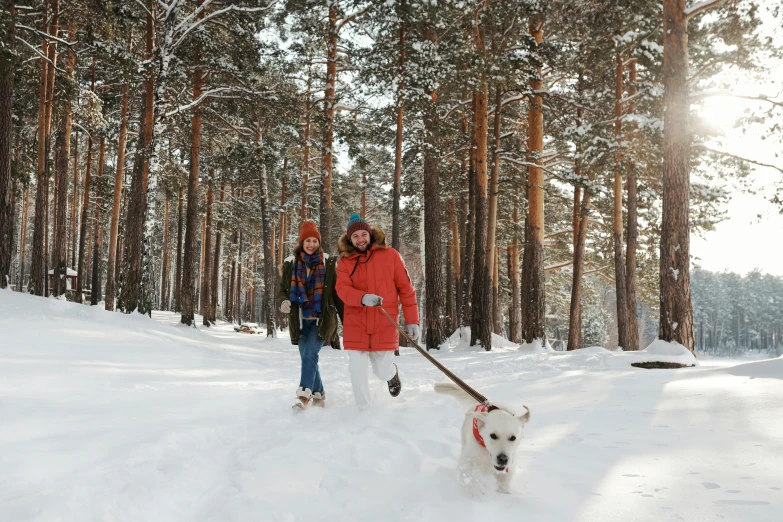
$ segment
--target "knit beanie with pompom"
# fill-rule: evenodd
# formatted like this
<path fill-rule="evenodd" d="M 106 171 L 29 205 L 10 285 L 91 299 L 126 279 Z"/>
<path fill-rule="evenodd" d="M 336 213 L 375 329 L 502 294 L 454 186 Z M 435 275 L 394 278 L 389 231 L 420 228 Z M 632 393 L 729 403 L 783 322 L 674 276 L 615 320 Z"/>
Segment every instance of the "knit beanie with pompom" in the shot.
<path fill-rule="evenodd" d="M 350 216 L 350 217 L 346 232 L 348 238 L 350 239 L 351 235 L 355 232 L 359 230 L 365 230 L 369 233 L 371 233 L 371 227 L 359 214 L 355 213 Z"/>

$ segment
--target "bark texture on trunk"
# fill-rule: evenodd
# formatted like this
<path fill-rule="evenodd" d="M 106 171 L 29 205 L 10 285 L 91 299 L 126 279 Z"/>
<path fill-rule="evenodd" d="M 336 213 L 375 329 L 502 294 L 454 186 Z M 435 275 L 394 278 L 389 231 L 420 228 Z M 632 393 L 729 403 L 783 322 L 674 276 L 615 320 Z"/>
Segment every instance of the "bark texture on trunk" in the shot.
<path fill-rule="evenodd" d="M 396 115 L 395 158 L 395 162 L 392 199 L 392 237 L 391 242 L 392 248 L 399 251 L 400 247 L 400 226 L 399 222 L 400 210 L 402 163 L 403 127 L 403 105 L 404 101 L 403 92 L 405 88 L 405 84 L 403 79 L 405 62 L 405 45 L 406 29 L 405 24 L 401 22 L 399 25 L 399 47 L 398 76 L 400 80 L 398 85 Z M 400 11 L 403 12 L 405 8 L 405 0 L 402 0 L 400 4 Z"/>
<path fill-rule="evenodd" d="M 27 290 L 32 294 L 40 296 L 45 294 L 45 277 L 44 270 L 45 258 L 44 244 L 47 224 L 46 220 L 47 188 L 46 175 L 47 107 L 48 79 L 50 72 L 50 67 L 47 61 L 39 59 L 40 67 L 39 100 L 38 105 L 37 155 L 36 178 L 36 190 L 30 272 L 30 279 Z M 45 33 L 49 31 L 48 19 L 50 2 L 44 1 L 44 18 L 41 29 Z M 49 57 L 50 47 L 47 38 L 43 38 L 41 52 L 45 56 Z"/>
<path fill-rule="evenodd" d="M 212 250 L 211 240 L 213 224 L 213 214 L 215 174 L 214 167 L 210 166 L 209 171 L 209 185 L 207 193 L 207 199 L 204 238 L 204 253 L 205 251 L 201 291 L 201 312 L 204 326 L 209 326 L 213 323 L 211 318 L 213 314 L 211 307 L 212 300 L 211 295 L 213 290 L 212 285 Z"/>
<path fill-rule="evenodd" d="M 169 306 L 168 299 L 170 284 L 170 198 L 170 194 L 167 188 L 164 197 L 164 210 L 163 233 L 163 255 L 161 271 L 161 291 L 159 308 L 164 311 L 168 310 Z"/>
<path fill-rule="evenodd" d="M 471 345 L 479 344 L 486 350 L 491 350 L 491 334 L 492 330 L 491 315 L 491 275 L 489 271 L 490 267 L 486 261 L 487 227 L 487 152 L 488 120 L 487 115 L 488 87 L 485 82 L 476 93 L 475 104 L 475 130 L 476 140 L 475 163 L 475 216 L 474 271 L 471 310 L 472 317 L 471 324 Z"/>
<path fill-rule="evenodd" d="M 331 216 L 333 161 L 333 153 L 335 102 L 335 88 L 337 73 L 337 43 L 338 39 L 337 26 L 338 11 L 336 6 L 330 6 L 329 11 L 329 30 L 327 44 L 327 55 L 326 86 L 324 96 L 324 114 L 321 175 L 322 187 L 320 202 L 320 230 L 322 237 L 322 247 L 324 251 L 331 251 Z"/>
<path fill-rule="evenodd" d="M 10 275 L 13 246 L 14 218 L 11 202 L 13 195 L 11 188 L 12 138 L 13 133 L 12 112 L 12 104 L 14 80 L 14 74 L 16 63 L 14 52 L 15 22 L 15 8 L 13 0 L 3 0 L 3 12 L 0 21 L 2 35 L 0 53 L 0 289 L 4 288 L 11 282 Z"/>
<path fill-rule="evenodd" d="M 149 159 L 151 154 L 153 134 L 155 90 L 154 71 L 150 68 L 147 72 L 147 77 L 144 84 L 144 103 L 142 111 L 141 126 L 142 134 L 134 159 L 131 185 L 128 198 L 123 254 L 123 275 L 124 279 L 119 299 L 120 310 L 130 313 L 143 306 L 142 297 L 142 268 L 144 224 L 147 206 L 147 191 L 149 179 Z M 146 22 L 145 45 L 145 61 L 150 61 L 152 57 L 154 32 L 154 21 L 152 12 L 148 12 Z"/>
<path fill-rule="evenodd" d="M 78 207 L 79 195 L 79 172 L 78 170 L 79 164 L 78 160 L 79 156 L 78 144 L 79 146 L 79 136 L 78 129 L 74 129 L 73 150 L 73 175 L 72 180 L 73 187 L 70 220 L 70 268 L 76 267 L 76 260 L 78 240 L 78 221 L 79 211 Z"/>
<path fill-rule="evenodd" d="M 87 238 L 89 227 L 90 198 L 92 178 L 92 159 L 93 143 L 92 136 L 88 134 L 86 167 L 84 180 L 83 195 L 80 224 L 78 265 L 77 272 L 77 277 L 76 300 L 81 303 L 83 298 L 82 294 L 85 287 L 85 282 L 87 278 L 87 266 L 89 255 L 89 244 L 87 244 Z M 95 75 L 95 59 L 93 59 L 91 89 L 94 93 Z"/>
<path fill-rule="evenodd" d="M 526 242 L 523 261 L 524 289 L 522 301 L 522 337 L 524 342 L 531 343 L 537 340 L 545 341 L 545 284 L 543 246 L 544 234 L 544 176 L 541 168 L 530 166 L 528 170 L 528 213 L 526 221 Z M 529 162 L 540 164 L 543 151 L 543 97 L 538 95 L 530 98 L 528 117 L 528 138 Z M 543 40 L 543 21 L 535 18 L 528 29 L 538 45 Z M 537 69 L 537 78 L 531 81 L 531 90 L 542 91 L 541 68 Z"/>
<path fill-rule="evenodd" d="M 627 183 L 627 244 L 625 266 L 628 327 L 628 345 L 625 349 L 631 351 L 639 350 L 639 331 L 636 301 L 636 254 L 638 238 L 638 223 L 637 210 L 638 204 L 636 170 L 634 165 L 629 165 Z M 629 72 L 629 97 L 633 97 L 636 92 L 636 61 L 631 61 Z M 628 109 L 629 114 L 634 112 L 634 105 L 632 101 Z"/>
<path fill-rule="evenodd" d="M 218 296 L 218 284 L 220 273 L 220 264 L 222 253 L 222 228 L 218 225 L 216 232 L 214 255 L 212 266 L 212 273 L 210 313 L 210 319 L 213 323 L 216 321 Z M 223 183 L 220 192 L 220 207 L 221 209 L 225 200 L 225 183 Z"/>
<path fill-rule="evenodd" d="M 264 252 L 264 290 L 262 308 L 264 313 L 266 326 L 267 337 L 276 337 L 274 310 L 275 295 L 274 286 L 275 271 L 273 245 L 273 237 L 270 210 L 267 170 L 263 161 L 261 145 L 260 121 L 256 131 L 255 141 L 259 162 L 261 166 L 259 173 L 259 200 L 261 209 L 262 231 L 262 240 Z M 323 229 L 321 232 L 323 237 Z"/>
<path fill-rule="evenodd" d="M 198 220 L 199 206 L 198 202 L 200 157 L 202 125 L 203 118 L 201 108 L 197 106 L 194 110 L 191 125 L 190 169 L 188 184 L 187 201 L 186 228 L 184 246 L 183 274 L 180 290 L 181 316 L 181 324 L 193 325 L 196 304 L 195 300 L 196 256 L 196 243 L 198 235 Z M 197 100 L 204 92 L 205 71 L 201 64 L 202 52 L 198 40 L 194 40 L 193 62 L 194 66 L 192 80 L 192 101 Z M 203 0 L 198 0 L 199 7 Z"/>
<path fill-rule="evenodd" d="M 113 311 L 115 306 L 116 288 L 116 282 L 117 250 L 123 182 L 124 176 L 127 135 L 129 95 L 129 86 L 125 83 L 122 87 L 122 96 L 117 158 L 114 188 L 112 213 L 110 225 L 109 254 L 108 253 L 105 310 Z"/>
<path fill-rule="evenodd" d="M 494 333 L 500 334 L 499 324 L 501 313 L 497 308 L 499 296 L 497 291 L 498 283 L 498 254 L 496 245 L 499 180 L 500 158 L 499 152 L 500 146 L 501 128 L 502 88 L 497 84 L 495 92 L 495 109 L 493 131 L 494 136 L 492 150 L 492 168 L 489 182 L 488 203 L 487 234 L 487 242 L 485 252 L 485 261 L 487 265 L 487 271 L 492 277 L 491 317 L 493 318 L 492 329 Z"/>
<path fill-rule="evenodd" d="M 619 149 L 622 136 L 622 101 L 624 89 L 623 84 L 623 61 L 619 53 L 616 57 L 615 77 L 614 134 L 616 150 L 614 166 L 614 195 L 613 236 L 616 296 L 616 311 L 618 331 L 618 345 L 624 350 L 629 346 L 626 284 L 625 273 L 625 261 L 623 243 L 623 229 L 622 206 L 623 193 L 622 180 L 622 154 Z"/>
<path fill-rule="evenodd" d="M 176 271 L 174 283 L 174 312 L 181 312 L 181 298 L 182 264 L 182 252 L 184 237 L 184 221 L 185 217 L 184 210 L 184 186 L 180 185 L 178 195 L 178 219 L 177 230 Z"/>
<path fill-rule="evenodd" d="M 96 306 L 100 301 L 102 294 L 102 270 L 103 248 L 103 237 L 104 229 L 101 212 L 103 204 L 102 191 L 103 177 L 105 166 L 105 136 L 101 136 L 99 147 L 98 174 L 96 179 L 95 192 L 96 198 L 93 216 L 94 222 L 93 241 L 92 254 L 93 252 L 92 267 L 91 305 Z"/>
<path fill-rule="evenodd" d="M 690 350 L 694 350 L 693 314 L 690 284 L 690 239 L 689 216 L 690 175 L 689 154 L 690 143 L 688 90 L 687 86 L 688 52 L 687 20 L 685 16 L 685 0 L 663 0 L 664 81 L 664 122 L 663 205 L 660 247 L 660 310 L 659 337 L 668 342 L 678 342 Z"/>
<path fill-rule="evenodd" d="M 515 343 L 521 343 L 521 313 L 520 309 L 521 299 L 521 292 L 519 268 L 519 251 L 518 232 L 520 223 L 519 220 L 519 189 L 518 185 L 515 189 L 513 220 L 515 229 L 513 235 L 510 247 L 509 272 L 509 276 L 511 288 L 511 303 L 509 307 L 509 340 Z"/>
<path fill-rule="evenodd" d="M 451 254 L 452 262 L 451 267 L 453 274 L 452 281 L 454 285 L 453 291 L 454 297 L 454 301 L 451 310 L 451 329 L 458 328 L 461 315 L 462 288 L 461 267 L 461 254 L 459 224 L 459 215 L 457 211 L 455 198 L 451 198 L 449 204 L 449 217 L 451 236 L 452 241 Z M 452 294 L 451 286 L 447 284 L 447 290 Z"/>
<path fill-rule="evenodd" d="M 589 215 L 588 209 L 590 204 L 591 194 L 589 190 L 584 190 L 584 194 L 580 207 L 579 223 L 577 237 L 577 242 L 574 253 L 572 289 L 570 308 L 570 314 L 567 350 L 571 351 L 582 347 L 582 309 L 581 302 L 584 266 L 585 249 Z"/>
<path fill-rule="evenodd" d="M 440 175 L 439 138 L 438 89 L 434 89 L 430 94 L 430 99 L 425 102 L 423 120 L 425 132 L 423 176 L 424 180 L 424 230 L 426 250 L 425 261 L 425 342 L 427 350 L 437 348 L 446 338 L 446 332 L 442 321 L 444 300 L 443 285 L 440 204 Z M 434 28 L 428 27 L 424 31 L 424 38 L 433 43 L 438 40 Z"/>

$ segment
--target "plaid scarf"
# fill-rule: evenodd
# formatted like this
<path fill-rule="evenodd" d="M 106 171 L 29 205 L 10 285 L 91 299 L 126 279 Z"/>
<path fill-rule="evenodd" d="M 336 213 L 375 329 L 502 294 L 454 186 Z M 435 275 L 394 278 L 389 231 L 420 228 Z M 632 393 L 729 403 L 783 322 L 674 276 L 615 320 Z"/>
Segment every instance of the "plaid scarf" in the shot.
<path fill-rule="evenodd" d="M 326 273 L 325 265 L 322 253 L 316 253 L 309 255 L 302 251 L 298 257 L 293 261 L 290 290 L 290 301 L 299 305 L 304 318 L 319 317 L 321 310 L 321 303 Z M 307 276 L 307 268 L 311 270 Z"/>

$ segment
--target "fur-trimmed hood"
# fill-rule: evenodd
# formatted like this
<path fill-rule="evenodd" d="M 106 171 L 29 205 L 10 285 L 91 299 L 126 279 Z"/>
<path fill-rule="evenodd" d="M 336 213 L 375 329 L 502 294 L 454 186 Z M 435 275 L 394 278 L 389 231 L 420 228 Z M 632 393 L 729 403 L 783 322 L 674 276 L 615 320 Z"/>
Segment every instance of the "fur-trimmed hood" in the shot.
<path fill-rule="evenodd" d="M 346 234 L 343 234 L 338 241 L 338 251 L 341 258 L 348 258 L 358 253 L 358 252 L 352 244 Z M 387 248 L 385 232 L 378 226 L 373 226 L 371 233 L 372 242 L 375 246 L 376 249 L 383 249 Z"/>

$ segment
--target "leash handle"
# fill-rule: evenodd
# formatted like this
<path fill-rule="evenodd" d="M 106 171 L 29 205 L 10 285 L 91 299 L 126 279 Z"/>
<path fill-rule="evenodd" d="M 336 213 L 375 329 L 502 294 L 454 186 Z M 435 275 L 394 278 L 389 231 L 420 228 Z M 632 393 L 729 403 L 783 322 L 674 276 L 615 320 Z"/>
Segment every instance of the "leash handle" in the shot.
<path fill-rule="evenodd" d="M 398 331 L 401 334 L 416 348 L 416 350 L 441 371 L 451 380 L 464 391 L 479 403 L 489 405 L 488 399 L 467 384 L 449 370 L 422 348 L 400 327 L 398 323 L 394 321 L 381 305 L 376 305 Z"/>

